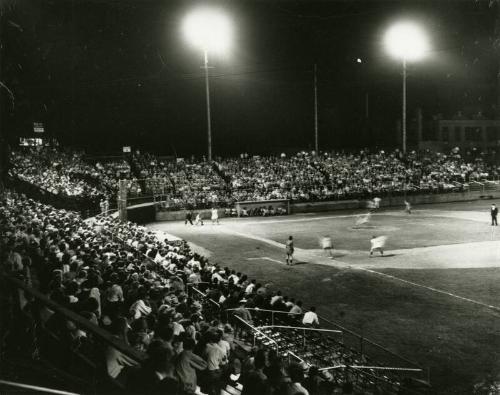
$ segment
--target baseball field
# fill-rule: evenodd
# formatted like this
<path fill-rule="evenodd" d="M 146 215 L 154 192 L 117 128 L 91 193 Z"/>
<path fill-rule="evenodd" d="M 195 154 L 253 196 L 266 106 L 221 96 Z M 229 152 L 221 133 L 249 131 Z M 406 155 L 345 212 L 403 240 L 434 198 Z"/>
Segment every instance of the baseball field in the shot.
<path fill-rule="evenodd" d="M 409 215 L 401 207 L 374 212 L 365 223 L 365 211 L 345 211 L 259 218 L 222 218 L 219 225 L 212 225 L 207 211 L 204 227 L 187 225 L 182 222 L 149 223 L 150 228 L 180 237 L 192 243 L 193 248 L 221 264 L 241 272 L 264 283 L 272 283 L 286 295 L 303 300 L 305 307 L 316 306 L 319 314 L 429 369 L 430 382 L 438 394 L 471 394 L 473 385 L 491 376 L 500 378 L 500 228 L 490 226 L 489 201 L 417 206 Z M 388 236 L 384 255 L 369 256 L 370 237 Z M 296 265 L 286 267 L 284 244 L 289 235 L 294 237 Z M 327 235 L 332 238 L 334 245 L 333 260 L 320 247 L 320 239 Z"/>

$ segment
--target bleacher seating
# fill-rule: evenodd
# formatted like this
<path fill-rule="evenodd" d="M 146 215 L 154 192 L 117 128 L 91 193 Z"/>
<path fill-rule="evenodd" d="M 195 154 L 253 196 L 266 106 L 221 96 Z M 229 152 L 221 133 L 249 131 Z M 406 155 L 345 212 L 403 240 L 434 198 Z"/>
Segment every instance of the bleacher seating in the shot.
<path fill-rule="evenodd" d="M 192 393 L 197 386 L 205 393 L 246 393 L 255 383 L 253 377 L 260 377 L 264 387 L 277 393 L 285 388 L 306 384 L 314 376 L 320 381 L 315 384 L 327 387 L 332 391 L 352 386 L 359 393 L 398 393 L 403 387 L 400 372 L 355 368 L 360 364 L 382 365 L 346 345 L 338 335 L 284 328 L 277 330 L 266 325 L 301 326 L 301 321 L 293 321 L 288 313 L 294 302 L 269 305 L 271 298 L 280 294 L 250 280 L 247 276 L 219 266 L 192 252 L 186 242 L 162 239 L 148 229 L 129 222 L 123 223 L 108 216 L 101 216 L 86 221 L 77 213 L 55 209 L 13 192 L 6 192 L 1 199 L 0 211 L 2 271 L 6 275 L 23 279 L 28 288 L 33 284 L 43 295 L 36 292 L 24 292 L 22 314 L 13 317 L 9 334 L 10 353 L 22 353 L 48 360 L 62 370 L 72 368 L 74 374 L 91 381 L 96 387 L 109 389 L 102 379 L 102 371 L 115 388 L 123 388 L 132 393 Z M 253 323 L 249 324 L 236 317 L 238 307 L 267 309 L 281 307 L 271 320 L 264 314 L 252 312 Z M 180 360 L 196 360 L 197 370 L 187 369 Z M 333 368 L 321 372 L 317 368 Z"/>
<path fill-rule="evenodd" d="M 363 150 L 355 153 L 332 152 L 315 155 L 302 151 L 292 156 L 228 158 L 211 163 L 192 160 L 169 161 L 148 153 L 136 153 L 118 160 L 102 161 L 92 164 L 86 162 L 82 153 L 60 150 L 53 148 L 12 152 L 10 176 L 34 185 L 49 194 L 90 200 L 95 204 L 105 196 L 113 202 L 117 192 L 119 179 L 126 179 L 130 198 L 149 196 L 152 200 L 164 202 L 161 207 L 167 210 L 219 208 L 234 208 L 236 201 L 265 201 L 275 199 L 285 199 L 297 202 L 355 199 L 367 199 L 389 195 L 452 192 L 493 186 L 484 181 L 498 180 L 499 170 L 497 166 L 487 163 L 479 153 L 476 157 L 463 157 L 456 151 L 446 155 L 427 151 L 411 152 L 404 156 L 397 150 L 393 152 Z"/>

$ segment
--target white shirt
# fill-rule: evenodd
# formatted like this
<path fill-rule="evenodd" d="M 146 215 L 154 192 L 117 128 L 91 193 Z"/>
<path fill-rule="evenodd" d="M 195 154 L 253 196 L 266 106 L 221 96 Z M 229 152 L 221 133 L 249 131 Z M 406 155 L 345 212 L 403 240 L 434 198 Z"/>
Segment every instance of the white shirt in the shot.
<path fill-rule="evenodd" d="M 246 288 L 245 292 L 247 295 L 252 293 L 254 289 L 256 284 L 252 283 L 250 283 Z"/>
<path fill-rule="evenodd" d="M 283 297 L 280 295 L 276 295 L 272 297 L 270 303 L 270 305 L 274 305 L 277 301 L 281 299 Z"/>
<path fill-rule="evenodd" d="M 312 324 L 314 323 L 319 325 L 319 321 L 318 317 L 316 313 L 311 311 L 309 311 L 304 314 L 304 316 L 302 322 L 304 325 L 307 324 Z"/>
<path fill-rule="evenodd" d="M 332 248 L 332 241 L 330 237 L 324 237 L 321 242 L 322 246 L 323 249 L 327 249 Z"/>
<path fill-rule="evenodd" d="M 371 249 L 375 249 L 384 247 L 387 237 L 385 236 L 379 236 L 381 237 L 377 237 L 370 240 L 371 245 Z"/>
<path fill-rule="evenodd" d="M 130 311 L 134 313 L 134 319 L 137 319 L 144 315 L 144 316 L 150 314 L 152 310 L 151 307 L 147 306 L 143 300 L 141 299 L 140 299 L 135 302 L 134 302 L 130 308 Z"/>

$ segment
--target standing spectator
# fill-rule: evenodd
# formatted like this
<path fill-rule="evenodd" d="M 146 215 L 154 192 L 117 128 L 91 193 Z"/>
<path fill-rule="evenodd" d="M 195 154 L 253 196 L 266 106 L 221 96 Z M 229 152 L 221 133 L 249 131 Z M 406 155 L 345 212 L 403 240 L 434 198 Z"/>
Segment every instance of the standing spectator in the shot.
<path fill-rule="evenodd" d="M 181 382 L 185 394 L 195 394 L 197 387 L 197 370 L 205 370 L 207 367 L 207 363 L 199 356 L 193 353 L 195 342 L 192 338 L 186 338 L 183 343 L 183 352 L 179 355 L 176 366 L 176 372 Z"/>
<path fill-rule="evenodd" d="M 246 302 L 247 304 L 247 299 L 243 299 L 239 301 L 239 306 L 238 308 L 234 310 L 234 315 L 235 315 L 241 318 L 247 322 L 251 324 L 252 322 L 252 317 L 250 312 L 245 306 Z"/>
<path fill-rule="evenodd" d="M 225 362 L 225 352 L 218 344 L 221 336 L 216 332 L 212 330 L 207 333 L 208 341 L 205 347 L 204 353 L 207 363 L 207 387 L 206 389 L 210 395 L 219 395 L 222 384 L 221 380 L 222 374 L 222 366 Z"/>

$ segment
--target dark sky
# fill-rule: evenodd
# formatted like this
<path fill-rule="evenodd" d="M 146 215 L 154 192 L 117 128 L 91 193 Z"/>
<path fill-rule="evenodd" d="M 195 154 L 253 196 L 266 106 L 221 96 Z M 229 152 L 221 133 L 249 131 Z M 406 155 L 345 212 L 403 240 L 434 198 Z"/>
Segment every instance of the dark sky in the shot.
<path fill-rule="evenodd" d="M 409 67 L 408 90 L 409 118 L 421 106 L 427 120 L 440 111 L 446 117 L 461 109 L 470 114 L 480 110 L 489 116 L 496 116 L 498 59 L 495 25 L 498 14 L 496 2 L 478 1 L 265 1 L 232 1 L 211 3 L 227 10 L 235 25 L 234 49 L 225 58 L 210 58 L 214 153 L 224 155 L 247 151 L 252 153 L 311 148 L 313 144 L 313 64 L 318 67 L 320 145 L 324 148 L 349 148 L 367 145 L 395 145 L 395 125 L 400 112 L 401 94 L 401 64 L 387 56 L 382 45 L 383 33 L 390 23 L 400 18 L 410 18 L 421 22 L 429 34 L 433 50 L 428 59 Z M 1 28 L 2 58 L 1 80 L 13 91 L 15 106 L 6 91 L 2 90 L 2 132 L 10 138 L 30 134 L 33 121 L 44 121 L 48 134 L 67 144 L 86 147 L 90 151 L 119 151 L 122 145 L 131 145 L 162 154 L 204 154 L 206 145 L 206 120 L 202 55 L 184 42 L 180 32 L 181 21 L 189 9 L 200 3 L 176 0 L 75 0 L 71 1 L 5 0 L 2 4 Z M 370 110 L 366 119 L 366 96 Z"/>

